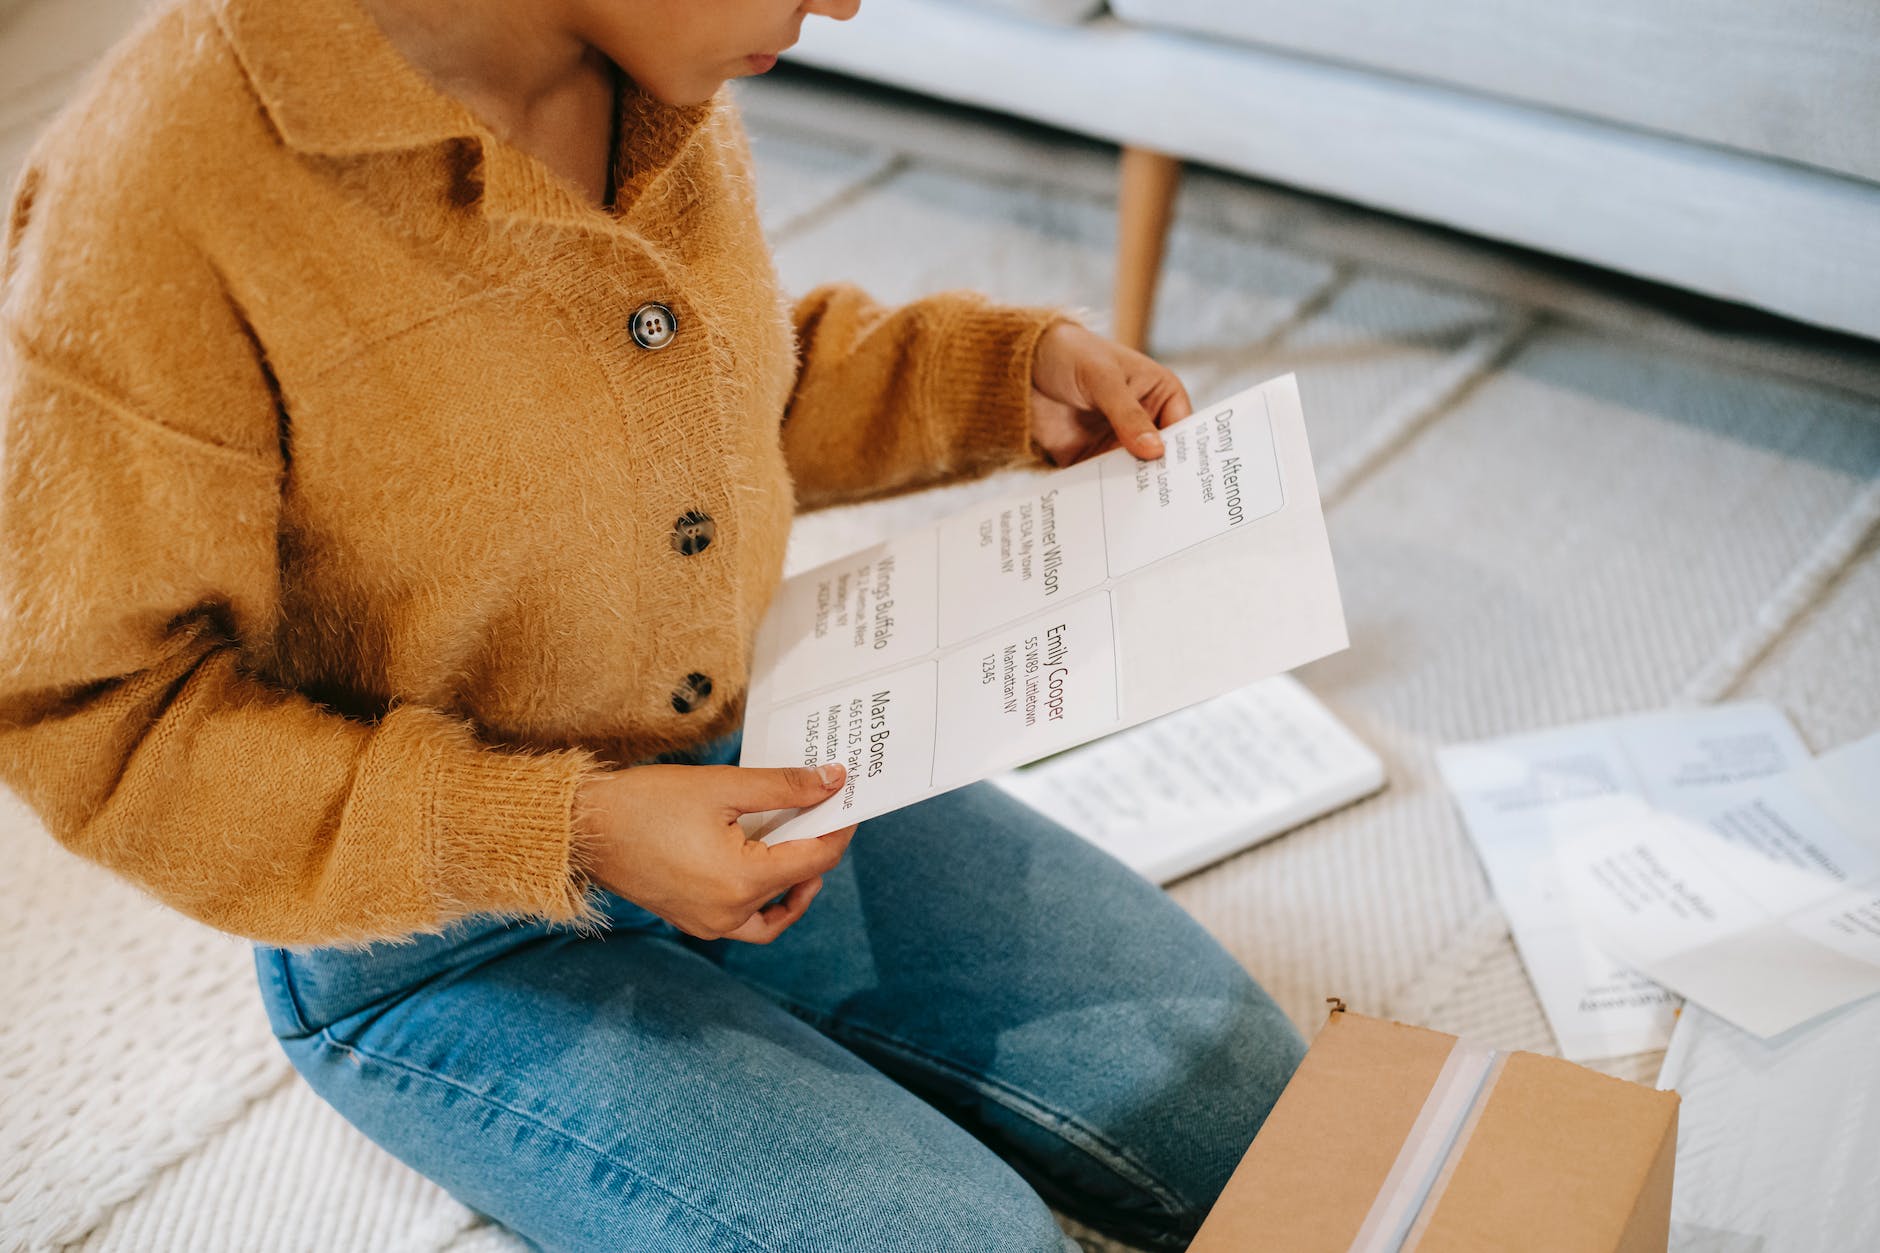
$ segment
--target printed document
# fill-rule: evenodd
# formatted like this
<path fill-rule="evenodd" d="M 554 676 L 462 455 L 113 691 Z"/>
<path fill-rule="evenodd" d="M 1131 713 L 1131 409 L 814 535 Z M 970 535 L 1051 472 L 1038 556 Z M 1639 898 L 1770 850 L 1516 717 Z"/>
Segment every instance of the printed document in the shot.
<path fill-rule="evenodd" d="M 1763 703 L 1741 703 L 1594 722 L 1441 750 L 1438 763 L 1503 909 L 1564 1058 L 1583 1061 L 1661 1049 L 1668 1043 L 1678 998 L 1596 944 L 1576 916 L 1555 859 L 1556 844 L 1577 832 L 1658 812 L 1702 823 L 1734 803 L 1741 784 L 1782 773 L 1809 760 L 1806 748 L 1781 712 Z"/>
<path fill-rule="evenodd" d="M 1154 882 L 1166 883 L 1377 791 L 1385 783 L 1382 761 L 1295 679 L 1280 675 L 996 778 L 999 787 L 1106 850 Z"/>
<path fill-rule="evenodd" d="M 1698 819 L 1661 811 L 1623 817 L 1562 840 L 1558 856 L 1571 897 L 1603 946 L 1654 980 L 1755 1036 L 1773 1037 L 1849 1003 L 1880 992 L 1880 734 L 1795 767 L 1782 775 L 1735 788 Z"/>
<path fill-rule="evenodd" d="M 786 580 L 757 637 L 741 762 L 749 768 L 842 762 L 848 778 L 836 796 L 811 809 L 758 816 L 746 825 L 768 840 L 812 837 L 879 815 L 1278 674 L 1348 645 L 1295 379 L 1288 375 L 1238 394 L 1163 430 L 1165 456 L 1147 463 L 1120 449 L 1035 479 L 1027 491 L 989 502 Z"/>

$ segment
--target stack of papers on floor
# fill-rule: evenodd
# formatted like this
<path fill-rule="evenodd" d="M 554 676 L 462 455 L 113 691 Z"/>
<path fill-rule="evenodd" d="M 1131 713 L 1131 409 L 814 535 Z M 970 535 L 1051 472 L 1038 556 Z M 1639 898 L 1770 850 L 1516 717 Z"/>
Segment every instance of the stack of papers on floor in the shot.
<path fill-rule="evenodd" d="M 1832 1010 L 1880 992 L 1880 735 L 1810 761 L 1788 722 L 1769 706 L 1746 704 L 1588 724 L 1443 751 L 1441 767 L 1487 868 L 1566 1057 L 1588 1059 L 1663 1046 L 1678 995 L 1759 1036 L 1777 1036 Z"/>
<path fill-rule="evenodd" d="M 1677 998 L 1612 954 L 1591 936 L 1576 915 L 1556 859 L 1556 849 L 1568 836 L 1643 815 L 1666 814 L 1700 823 L 1738 798 L 1741 785 L 1777 775 L 1808 761 L 1808 751 L 1782 713 L 1767 704 L 1741 703 L 1695 710 L 1590 722 L 1550 731 L 1446 748 L 1438 761 L 1503 909 L 1564 1057 L 1582 1061 L 1662 1049 L 1669 1040 L 1677 1009 Z"/>
<path fill-rule="evenodd" d="M 1844 1005 L 1880 993 L 1880 736 L 1874 736 L 1768 779 L 1731 788 L 1716 798 L 1701 820 L 1661 811 L 1635 815 L 1566 837 L 1557 848 L 1561 870 L 1579 914 L 1606 948 L 1648 977 L 1737 1026 L 1763 1037 L 1777 1036 Z"/>

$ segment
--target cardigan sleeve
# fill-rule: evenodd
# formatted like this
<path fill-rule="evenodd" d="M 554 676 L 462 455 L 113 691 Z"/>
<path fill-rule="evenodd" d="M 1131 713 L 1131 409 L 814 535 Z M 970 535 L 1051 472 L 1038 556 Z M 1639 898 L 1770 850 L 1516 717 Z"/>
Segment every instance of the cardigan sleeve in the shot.
<path fill-rule="evenodd" d="M 820 285 L 793 303 L 798 350 L 798 375 L 782 431 L 784 449 L 802 509 L 886 495 L 1023 463 L 1046 464 L 1029 437 L 1032 359 L 1043 332 L 1071 315 L 1061 310 L 996 304 L 971 291 L 944 292 L 898 307 L 883 307 L 850 283 Z"/>
<path fill-rule="evenodd" d="M 222 930 L 281 945 L 352 944 L 433 931 L 462 914 L 489 912 L 593 925 L 600 912 L 588 893 L 571 809 L 577 788 L 603 768 L 581 749 L 514 753 L 480 742 L 467 721 L 423 704 L 397 704 L 371 721 L 347 716 L 265 678 L 254 647 L 279 619 L 278 518 L 285 471 L 278 412 L 263 362 L 212 277 L 160 231 L 142 236 L 136 281 L 110 279 L 95 268 L 129 254 L 91 239 L 27 238 L 17 207 L 4 270 L 5 352 L 0 358 L 0 773 L 66 848 L 113 870 L 179 911 Z"/>

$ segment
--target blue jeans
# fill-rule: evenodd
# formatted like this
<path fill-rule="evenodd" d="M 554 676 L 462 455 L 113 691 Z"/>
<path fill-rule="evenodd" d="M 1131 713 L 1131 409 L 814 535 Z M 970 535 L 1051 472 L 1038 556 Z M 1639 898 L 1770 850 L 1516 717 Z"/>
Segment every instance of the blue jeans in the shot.
<path fill-rule="evenodd" d="M 1226 1181 L 1304 1052 L 1296 1031 L 1238 964 L 1162 892 L 1080 839 L 982 784 L 865 824 L 806 916 L 770 947 L 695 940 L 608 892 L 609 933 L 588 939 L 552 925 L 466 918 L 438 935 L 361 950 L 255 948 L 260 986 L 273 1029 L 296 1068 L 324 1100 L 390 1153 L 544 1251 L 1063 1250 L 1046 1202 L 1110 1235 L 1151 1248 L 1183 1248 Z M 735 761 L 735 740 L 707 757 Z"/>

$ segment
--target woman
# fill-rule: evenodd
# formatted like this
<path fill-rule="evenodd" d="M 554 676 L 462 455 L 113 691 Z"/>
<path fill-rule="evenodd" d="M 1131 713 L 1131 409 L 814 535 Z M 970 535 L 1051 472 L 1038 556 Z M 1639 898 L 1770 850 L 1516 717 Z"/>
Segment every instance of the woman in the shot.
<path fill-rule="evenodd" d="M 817 803 L 841 785 L 841 772 L 733 768 L 750 639 L 777 581 L 791 512 L 1040 461 L 1068 462 L 1119 439 L 1145 457 L 1189 404 L 1171 373 L 1063 316 L 951 292 L 890 310 L 839 284 L 784 301 L 753 210 L 748 151 L 723 82 L 768 67 L 809 16 L 852 17 L 855 0 L 183 0 L 157 11 L 43 139 L 19 185 L 7 230 L 1 764 L 59 839 L 203 922 L 252 938 L 267 1013 L 292 1062 L 321 1096 L 388 1150 L 543 1249 L 1045 1249 L 1061 1244 L 1046 1201 L 1126 1240 L 1178 1248 L 1196 1228 L 1299 1057 L 1299 1040 L 1260 989 L 1167 898 L 1070 835 L 980 786 L 817 840 L 769 847 L 742 839 L 738 813 Z"/>

